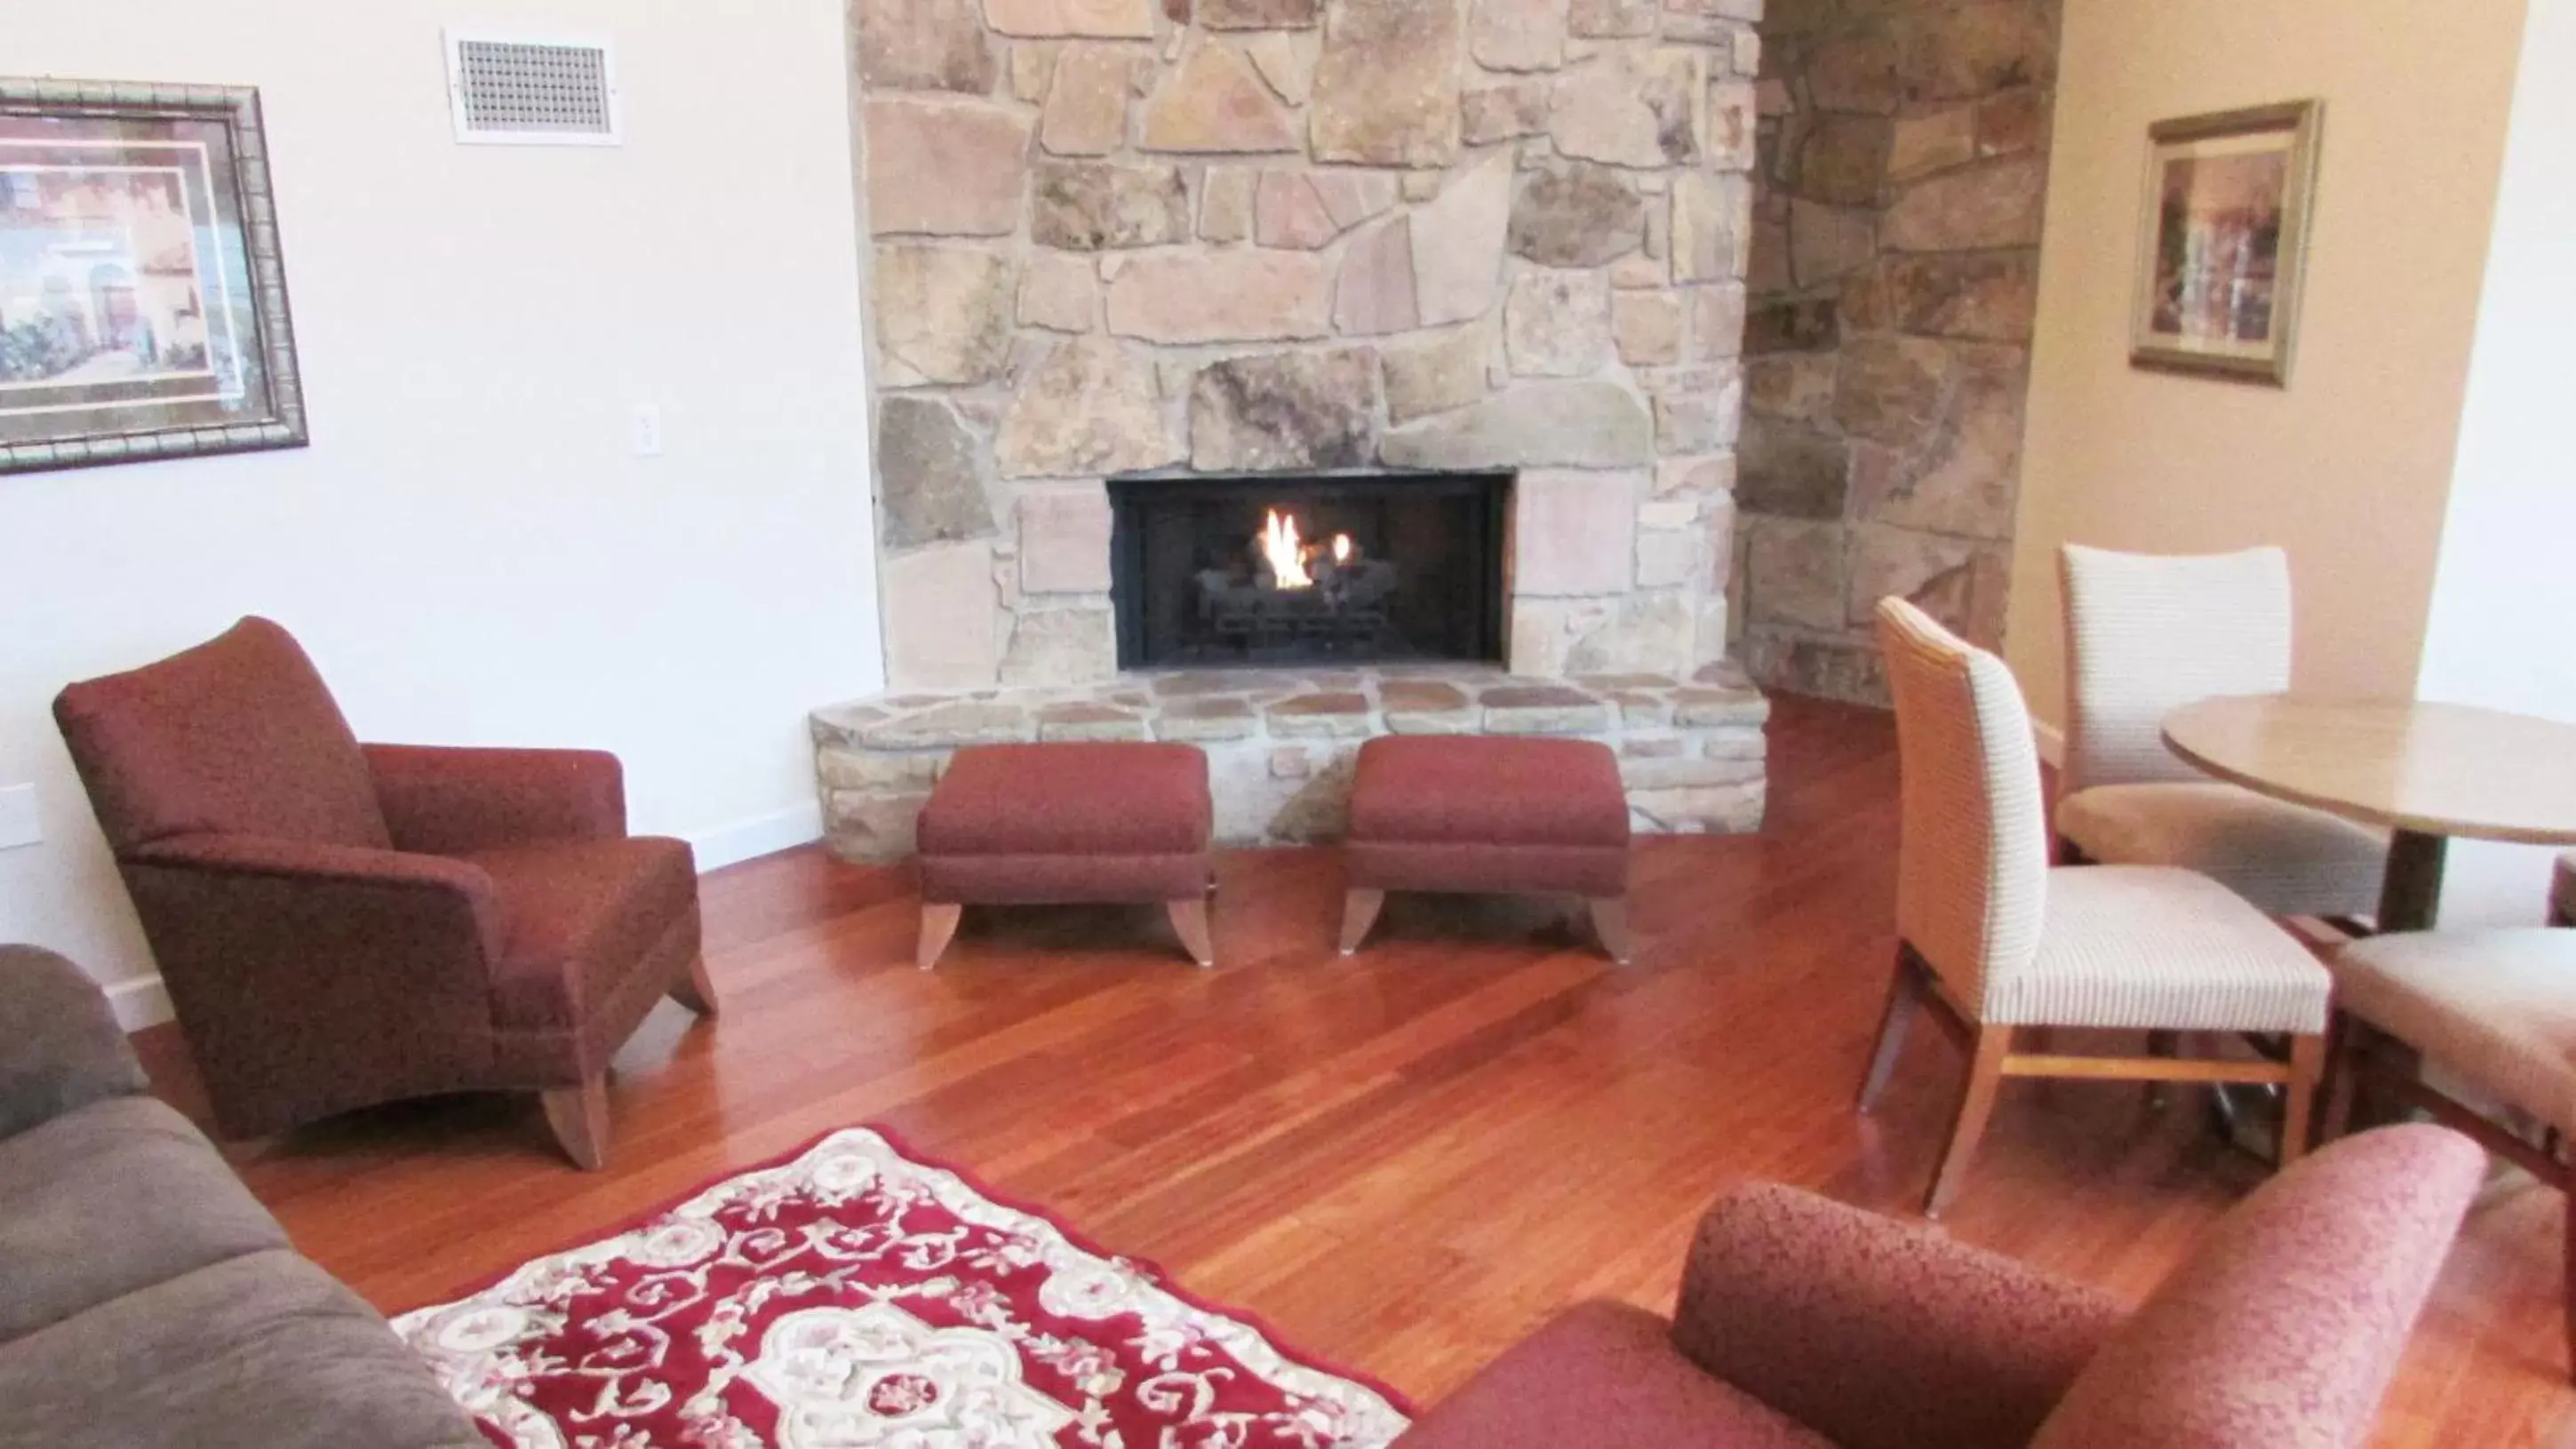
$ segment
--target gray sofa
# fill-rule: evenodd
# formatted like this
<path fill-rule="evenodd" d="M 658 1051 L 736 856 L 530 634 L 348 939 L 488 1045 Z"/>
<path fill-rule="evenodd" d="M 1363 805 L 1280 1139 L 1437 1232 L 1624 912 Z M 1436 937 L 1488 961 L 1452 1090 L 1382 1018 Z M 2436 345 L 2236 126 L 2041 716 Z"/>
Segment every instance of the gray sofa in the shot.
<path fill-rule="evenodd" d="M 368 1304 L 297 1253 L 212 1146 L 186 1119 L 154 1098 L 103 997 L 75 966 L 51 952 L 0 945 L 0 1449 L 484 1449 L 487 1443 Z"/>

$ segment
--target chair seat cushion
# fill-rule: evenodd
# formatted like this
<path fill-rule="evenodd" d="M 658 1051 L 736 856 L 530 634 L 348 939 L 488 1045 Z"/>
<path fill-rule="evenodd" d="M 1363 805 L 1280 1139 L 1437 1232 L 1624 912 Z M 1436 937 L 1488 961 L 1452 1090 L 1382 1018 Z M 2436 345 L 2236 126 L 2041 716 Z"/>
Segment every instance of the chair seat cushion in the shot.
<path fill-rule="evenodd" d="M 364 1302 L 313 1264 L 284 1251 L 237 1257 L 134 1292 L 0 1347 L 0 1449 L 133 1449 L 137 1446 L 256 1446 L 267 1449 L 481 1449 L 487 1442 L 414 1354 Z"/>
<path fill-rule="evenodd" d="M 1517 737 L 1391 736 L 1368 740 L 1359 753 L 1351 800 L 1346 860 L 1352 885 L 1384 889 L 1556 893 L 1607 899 L 1625 894 L 1630 832 L 1629 808 L 1614 754 L 1593 741 Z"/>
<path fill-rule="evenodd" d="M 1835 1449 L 1829 1441 L 1694 1365 L 1672 1348 L 1666 1321 L 1622 1303 L 1587 1303 L 1571 1309 L 1489 1365 L 1395 1441 L 1399 1449 L 1654 1449 Z"/>
<path fill-rule="evenodd" d="M 0 1143 L 0 1344 L 33 1332 L 111 1299 L 236 1256 L 288 1247 L 287 1238 L 207 1140 L 179 1114 L 154 1098 L 126 1097 L 95 1103 Z"/>
<path fill-rule="evenodd" d="M 518 1030 L 571 1030 L 586 1026 L 635 971 L 657 963 L 656 944 L 697 906 L 693 852 L 686 842 L 656 836 L 545 842 L 469 852 L 460 857 L 489 873 L 503 917 L 502 955 L 494 970 L 495 1024 Z M 649 990 L 657 997 L 668 983 L 656 983 Z"/>
<path fill-rule="evenodd" d="M 1179 900 L 1203 893 L 1210 873 L 1213 809 L 1205 755 L 1191 745 L 1135 742 L 1065 743 L 971 747 L 957 751 L 920 814 L 918 843 L 925 899 L 949 902 L 1051 902 Z"/>
<path fill-rule="evenodd" d="M 2576 930 L 2531 928 L 2482 931 L 2401 933 L 2355 942 L 2339 950 L 2333 965 L 2340 1008 L 2420 1050 L 2426 1061 L 2567 1132 L 2576 1133 Z"/>
<path fill-rule="evenodd" d="M 2035 958 L 2025 970 L 1986 984 L 1982 1016 L 1992 1022 L 2020 1025 L 2319 1034 L 2326 1029 L 2331 978 L 2321 963 L 2279 925 L 2222 885 L 2189 871 L 2159 867 L 2087 866 L 2049 871 L 2044 920 Z"/>
<path fill-rule="evenodd" d="M 2106 785 L 2080 791 L 2062 800 L 2056 810 L 2056 831 L 2098 864 L 2175 866 L 2210 876 L 2270 915 L 2367 916 L 2375 914 L 2386 864 L 2388 836 L 2334 816 L 2218 781 Z"/>

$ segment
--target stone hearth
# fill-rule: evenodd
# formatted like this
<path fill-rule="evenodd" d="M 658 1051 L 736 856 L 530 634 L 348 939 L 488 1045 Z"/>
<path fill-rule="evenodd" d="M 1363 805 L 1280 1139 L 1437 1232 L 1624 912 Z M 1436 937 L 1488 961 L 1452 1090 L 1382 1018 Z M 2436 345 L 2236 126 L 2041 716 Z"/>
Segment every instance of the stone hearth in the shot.
<path fill-rule="evenodd" d="M 1618 752 L 1636 828 L 1646 833 L 1732 833 L 1758 829 L 1764 808 L 1766 699 L 1730 666 L 1719 663 L 1683 678 L 1659 673 L 1536 679 L 1462 667 L 1389 667 L 1328 672 L 1254 671 L 1140 674 L 1099 685 L 902 694 L 820 710 L 811 717 L 832 849 L 845 858 L 866 863 L 895 862 L 912 852 L 917 811 L 954 750 L 965 745 L 1054 740 L 1173 740 L 1194 743 L 1208 754 L 1221 844 L 1304 844 L 1340 837 L 1357 749 L 1367 737 L 1391 733 L 1549 734 L 1601 740 Z"/>
<path fill-rule="evenodd" d="M 1101 685 L 1115 678 L 1107 477 L 1435 469 L 1513 471 L 1507 662 L 1524 676 L 1636 672 L 1681 677 L 1723 657 L 1756 124 L 1759 0 L 853 0 L 859 139 L 870 253 L 870 340 L 886 653 L 895 690 Z"/>

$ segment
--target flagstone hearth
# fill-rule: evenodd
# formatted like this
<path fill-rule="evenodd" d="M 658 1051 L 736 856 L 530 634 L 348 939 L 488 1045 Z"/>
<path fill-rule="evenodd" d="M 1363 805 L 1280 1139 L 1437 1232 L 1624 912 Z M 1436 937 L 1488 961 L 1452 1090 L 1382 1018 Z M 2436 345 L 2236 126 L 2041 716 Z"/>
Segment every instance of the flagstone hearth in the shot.
<path fill-rule="evenodd" d="M 831 847 L 844 858 L 873 864 L 896 861 L 911 853 L 918 810 L 955 749 L 969 745 L 1062 740 L 1168 740 L 1194 743 L 1208 753 L 1220 844 L 1301 845 L 1340 837 L 1358 747 L 1381 734 L 1485 733 L 1577 737 L 1603 741 L 1619 754 L 1635 827 L 1644 833 L 1735 833 L 1759 828 L 1765 801 L 1765 698 L 1731 665 L 1715 664 L 1687 676 L 1647 673 L 1534 678 L 1475 668 L 1387 666 L 1348 670 L 1183 671 L 1122 676 L 1099 684 L 893 695 L 818 710 L 811 719 Z"/>

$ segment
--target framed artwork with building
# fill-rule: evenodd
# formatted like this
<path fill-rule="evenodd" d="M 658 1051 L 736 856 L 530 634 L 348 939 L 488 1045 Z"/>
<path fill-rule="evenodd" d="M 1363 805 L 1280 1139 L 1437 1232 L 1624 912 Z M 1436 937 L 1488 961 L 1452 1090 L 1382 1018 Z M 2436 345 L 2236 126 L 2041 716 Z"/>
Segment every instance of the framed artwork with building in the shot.
<path fill-rule="evenodd" d="M 2287 385 L 2294 353 L 2321 134 L 2323 102 L 2308 100 L 2159 122 L 2151 128 L 2132 318 L 2131 361 L 2136 366 Z"/>
<path fill-rule="evenodd" d="M 0 78 L 0 474 L 300 446 L 307 435 L 258 94 L 250 88 Z"/>

